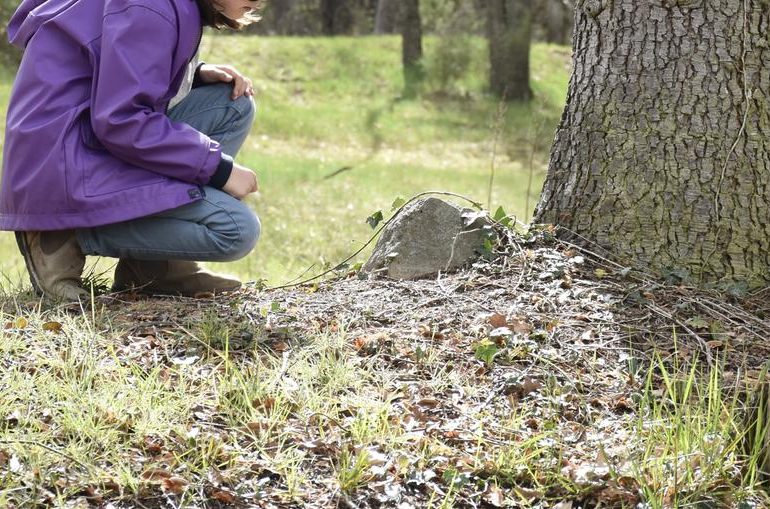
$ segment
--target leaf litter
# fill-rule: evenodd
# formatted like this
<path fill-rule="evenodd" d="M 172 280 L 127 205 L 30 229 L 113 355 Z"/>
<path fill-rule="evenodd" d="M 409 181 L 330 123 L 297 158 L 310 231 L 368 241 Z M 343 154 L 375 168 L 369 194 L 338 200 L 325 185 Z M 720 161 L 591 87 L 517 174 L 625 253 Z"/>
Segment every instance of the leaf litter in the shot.
<path fill-rule="evenodd" d="M 101 299 L 101 352 L 71 350 L 78 324 L 65 314 L 26 315 L 6 305 L 4 338 L 31 341 L 35 348 L 7 346 L 3 358 L 5 373 L 56 372 L 78 364 L 99 383 L 151 383 L 154 397 L 181 397 L 181 409 L 150 419 L 147 407 L 119 406 L 132 388 L 117 389 L 113 405 L 89 416 L 113 437 L 111 456 L 87 458 L 92 468 L 81 468 L 63 452 L 76 437 L 57 422 L 72 401 L 44 402 L 33 395 L 3 402 L 0 433 L 0 494 L 10 507 L 46 506 L 64 498 L 70 506 L 127 507 L 441 507 L 631 507 L 645 502 L 644 473 L 634 462 L 643 456 L 645 444 L 638 435 L 645 378 L 656 351 L 683 361 L 722 359 L 726 380 L 744 371 L 756 379 L 770 348 L 762 339 L 770 335 L 765 319 L 770 309 L 763 292 L 725 300 L 720 294 L 660 283 L 554 238 L 546 231 L 528 238 L 509 233 L 495 255 L 461 271 L 415 281 L 374 280 L 357 274 L 305 287 L 268 291 L 248 287 L 238 293 L 205 300 L 108 296 Z M 173 392 L 180 386 L 201 391 L 182 397 Z M 86 356 L 92 356 L 101 376 L 89 371 Z M 118 463 L 133 481 L 121 476 Z"/>

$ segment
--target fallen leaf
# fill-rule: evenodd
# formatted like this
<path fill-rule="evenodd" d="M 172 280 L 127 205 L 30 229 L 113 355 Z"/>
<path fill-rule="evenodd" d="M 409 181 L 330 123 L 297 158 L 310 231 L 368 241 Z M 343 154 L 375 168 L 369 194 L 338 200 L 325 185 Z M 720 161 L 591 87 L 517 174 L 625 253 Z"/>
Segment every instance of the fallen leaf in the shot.
<path fill-rule="evenodd" d="M 433 398 L 424 398 L 417 401 L 415 404 L 420 407 L 430 409 L 436 408 L 441 403 L 437 399 Z"/>
<path fill-rule="evenodd" d="M 61 333 L 63 329 L 63 325 L 59 322 L 53 321 L 49 321 L 42 324 L 42 330 L 47 331 L 53 332 L 57 334 Z"/>
<path fill-rule="evenodd" d="M 614 408 L 616 412 L 632 412 L 635 410 L 635 406 L 633 402 L 627 398 L 621 397 L 614 402 Z"/>
<path fill-rule="evenodd" d="M 278 342 L 271 345 L 273 350 L 277 352 L 283 352 L 289 349 L 289 345 L 285 342 Z"/>
<path fill-rule="evenodd" d="M 543 492 L 539 490 L 522 487 L 514 487 L 513 489 L 516 495 L 521 499 L 531 504 L 535 500 L 543 498 L 544 494 Z"/>
<path fill-rule="evenodd" d="M 275 398 L 269 397 L 265 398 L 257 398 L 252 401 L 252 405 L 255 409 L 259 409 L 264 411 L 264 413 L 269 413 L 275 406 L 276 402 Z"/>
<path fill-rule="evenodd" d="M 506 317 L 499 313 L 495 313 L 490 316 L 489 320 L 489 324 L 494 328 L 498 328 L 505 327 L 507 324 Z"/>
<path fill-rule="evenodd" d="M 270 429 L 270 424 L 265 422 L 259 422 L 255 421 L 247 423 L 244 427 L 244 431 L 255 433 L 258 433 L 262 431 L 266 431 Z"/>
<path fill-rule="evenodd" d="M 28 325 L 28 321 L 26 318 L 22 317 L 18 317 L 14 322 L 14 327 L 18 329 L 23 329 L 27 327 Z"/>
<path fill-rule="evenodd" d="M 103 501 L 103 497 L 99 489 L 95 486 L 88 486 L 83 490 L 87 499 L 93 504 L 101 504 Z"/>
<path fill-rule="evenodd" d="M 494 507 L 503 507 L 505 499 L 502 490 L 498 486 L 490 484 L 487 488 L 482 495 L 482 498 L 485 502 Z"/>
<path fill-rule="evenodd" d="M 362 350 L 367 344 L 367 338 L 360 336 L 362 337 L 358 337 L 353 340 L 353 347 L 358 351 Z"/>
<path fill-rule="evenodd" d="M 153 455 L 157 455 L 163 452 L 163 447 L 164 443 L 161 439 L 151 436 L 144 436 L 143 442 L 144 450 Z"/>
<path fill-rule="evenodd" d="M 147 481 L 160 481 L 171 478 L 172 474 L 165 469 L 159 468 L 152 468 L 145 471 L 141 474 L 141 478 Z"/>
<path fill-rule="evenodd" d="M 537 381 L 530 377 L 526 377 L 522 380 L 512 381 L 506 384 L 503 390 L 504 395 L 514 395 L 519 398 L 523 398 L 531 393 L 539 390 L 543 386 Z"/>
<path fill-rule="evenodd" d="M 597 494 L 597 500 L 609 506 L 622 507 L 631 507 L 636 506 L 639 501 L 639 498 L 635 491 L 621 487 L 610 486 L 603 489 Z"/>
<path fill-rule="evenodd" d="M 516 333 L 527 334 L 531 333 L 534 329 L 533 326 L 524 320 L 520 319 L 514 319 L 508 324 L 511 329 Z"/>
<path fill-rule="evenodd" d="M 212 492 L 211 497 L 216 500 L 224 504 L 231 505 L 236 504 L 236 497 L 231 493 L 227 491 L 219 490 L 215 490 L 217 491 Z"/>
<path fill-rule="evenodd" d="M 173 493 L 177 495 L 181 495 L 187 488 L 189 484 L 189 482 L 183 478 L 176 476 L 172 476 L 163 480 L 161 485 L 163 490 Z"/>
<path fill-rule="evenodd" d="M 317 454 L 329 454 L 337 452 L 338 448 L 337 444 L 329 441 L 325 441 L 320 439 L 310 440 L 301 443 L 300 445 L 307 450 Z"/>

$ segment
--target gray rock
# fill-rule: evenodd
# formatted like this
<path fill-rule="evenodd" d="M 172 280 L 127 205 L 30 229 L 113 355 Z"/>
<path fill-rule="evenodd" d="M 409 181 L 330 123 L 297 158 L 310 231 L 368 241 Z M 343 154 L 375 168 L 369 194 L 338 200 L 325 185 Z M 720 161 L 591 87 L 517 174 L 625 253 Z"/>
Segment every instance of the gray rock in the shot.
<path fill-rule="evenodd" d="M 411 279 L 457 268 L 471 260 L 477 258 L 482 251 L 485 239 L 491 234 L 490 221 L 471 209 L 465 209 L 433 197 L 415 201 L 403 209 L 397 218 L 384 229 L 370 258 L 363 267 L 364 272 L 380 274 L 395 279 Z"/>

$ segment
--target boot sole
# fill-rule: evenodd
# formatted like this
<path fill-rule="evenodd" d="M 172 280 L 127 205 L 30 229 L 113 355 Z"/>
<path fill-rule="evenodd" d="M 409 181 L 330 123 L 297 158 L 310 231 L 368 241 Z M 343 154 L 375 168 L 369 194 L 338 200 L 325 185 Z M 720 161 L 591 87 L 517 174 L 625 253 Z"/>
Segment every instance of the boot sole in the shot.
<path fill-rule="evenodd" d="M 15 232 L 16 241 L 19 249 L 25 262 L 26 267 L 30 277 L 30 281 L 34 290 L 38 296 L 44 295 L 36 269 L 30 253 L 30 249 L 24 232 Z"/>
<path fill-rule="evenodd" d="M 149 296 L 172 297 L 189 297 L 194 298 L 197 296 L 205 294 L 220 295 L 224 293 L 238 291 L 243 285 L 231 288 L 220 288 L 208 290 L 203 290 L 192 293 L 174 290 L 159 288 L 153 288 L 147 285 L 143 287 L 125 286 L 117 287 L 113 285 L 111 291 L 115 293 L 133 292 L 140 295 Z"/>

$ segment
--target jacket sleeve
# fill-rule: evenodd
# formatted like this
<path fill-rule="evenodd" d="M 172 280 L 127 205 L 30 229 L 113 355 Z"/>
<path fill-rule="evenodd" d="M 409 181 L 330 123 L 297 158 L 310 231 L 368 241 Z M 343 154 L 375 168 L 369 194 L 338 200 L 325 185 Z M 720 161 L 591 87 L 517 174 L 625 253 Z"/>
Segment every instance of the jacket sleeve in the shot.
<path fill-rule="evenodd" d="M 179 180 L 202 185 L 213 181 L 220 185 L 224 173 L 228 176 L 232 168 L 232 159 L 223 155 L 218 143 L 186 124 L 171 121 L 165 113 L 165 97 L 172 79 L 172 54 L 176 45 L 177 28 L 175 19 L 150 5 L 130 3 L 122 9 L 105 14 L 102 34 L 100 63 L 96 71 L 92 100 L 91 121 L 94 134 L 109 152 L 118 158 L 134 165 Z"/>

